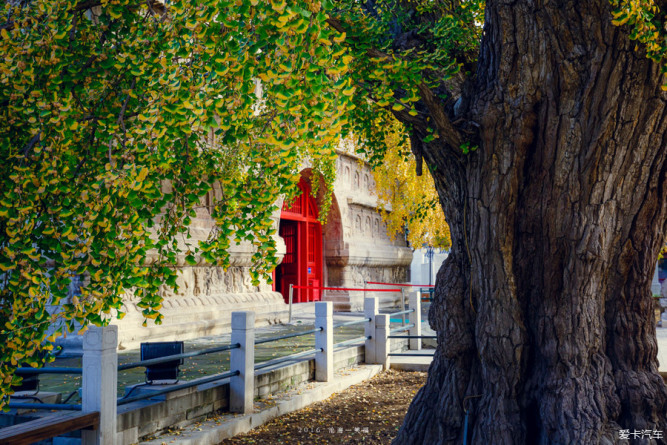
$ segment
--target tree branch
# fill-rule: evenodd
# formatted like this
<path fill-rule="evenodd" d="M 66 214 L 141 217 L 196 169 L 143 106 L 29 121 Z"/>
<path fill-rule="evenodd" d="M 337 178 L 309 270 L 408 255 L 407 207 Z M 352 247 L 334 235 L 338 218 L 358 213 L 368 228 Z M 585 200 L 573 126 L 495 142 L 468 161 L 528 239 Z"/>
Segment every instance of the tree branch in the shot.
<path fill-rule="evenodd" d="M 102 1 L 98 0 L 84 0 L 76 5 L 74 9 L 76 11 L 84 11 L 92 8 L 98 6 L 102 5 Z"/>
<path fill-rule="evenodd" d="M 423 170 L 423 142 L 414 132 L 410 132 L 409 136 L 410 138 L 410 147 L 412 152 L 415 157 L 416 165 L 416 176 L 422 176 Z"/>
<path fill-rule="evenodd" d="M 25 158 L 27 156 L 30 151 L 36 144 L 40 139 L 41 135 L 41 129 L 36 135 L 31 138 L 31 139 L 25 147 L 22 154 Z"/>
<path fill-rule="evenodd" d="M 328 16 L 330 17 L 326 19 L 327 24 L 340 33 L 344 33 L 345 31 L 339 19 Z"/>
<path fill-rule="evenodd" d="M 417 85 L 421 97 L 428 109 L 437 127 L 439 135 L 444 138 L 453 148 L 459 148 L 463 142 L 463 138 L 460 132 L 456 129 L 444 110 L 441 104 L 437 100 L 430 89 L 423 83 Z"/>
<path fill-rule="evenodd" d="M 452 122 L 445 112 L 443 106 L 437 99 L 429 87 L 426 84 L 422 83 L 417 86 L 423 102 L 426 106 L 437 128 L 439 136 L 443 138 L 452 148 L 458 149 L 462 144 L 464 139 L 461 133 L 457 130 Z M 401 121 L 407 123 L 415 124 L 415 118 L 409 115 L 406 111 L 401 112 L 397 112 L 388 107 L 384 107 L 389 110 Z M 366 52 L 371 58 L 392 59 L 392 56 L 375 48 L 369 48 Z M 345 28 L 340 20 L 330 16 L 326 21 L 332 28 L 341 33 L 345 32 Z"/>

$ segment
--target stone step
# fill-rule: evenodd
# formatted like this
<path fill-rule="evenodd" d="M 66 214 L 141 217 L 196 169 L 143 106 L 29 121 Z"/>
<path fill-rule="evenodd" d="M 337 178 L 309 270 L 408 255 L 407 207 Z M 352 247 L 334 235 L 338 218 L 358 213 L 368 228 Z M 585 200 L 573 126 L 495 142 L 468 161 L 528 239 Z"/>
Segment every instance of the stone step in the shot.
<path fill-rule="evenodd" d="M 413 350 L 401 351 L 401 353 L 408 354 L 429 354 L 429 356 L 390 356 L 390 368 L 405 371 L 417 371 L 424 372 L 428 371 L 436 349 L 423 349 L 421 350 Z"/>

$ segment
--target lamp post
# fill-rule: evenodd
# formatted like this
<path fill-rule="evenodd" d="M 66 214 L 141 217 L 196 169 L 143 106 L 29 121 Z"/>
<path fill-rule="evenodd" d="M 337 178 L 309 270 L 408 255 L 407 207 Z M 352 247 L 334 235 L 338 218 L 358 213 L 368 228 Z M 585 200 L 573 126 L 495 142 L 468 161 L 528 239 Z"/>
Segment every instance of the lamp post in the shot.
<path fill-rule="evenodd" d="M 432 266 L 434 254 L 434 248 L 430 246 L 426 248 L 426 255 L 429 261 L 429 286 L 433 285 L 432 284 Z"/>

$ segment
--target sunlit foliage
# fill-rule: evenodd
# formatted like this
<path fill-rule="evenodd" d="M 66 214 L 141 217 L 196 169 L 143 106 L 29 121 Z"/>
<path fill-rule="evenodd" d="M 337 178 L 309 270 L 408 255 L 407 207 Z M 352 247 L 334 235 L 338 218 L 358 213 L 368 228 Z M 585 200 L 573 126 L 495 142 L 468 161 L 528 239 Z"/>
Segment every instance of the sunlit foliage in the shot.
<path fill-rule="evenodd" d="M 39 366 L 51 345 L 41 346 L 50 324 L 65 330 L 82 323 L 105 324 L 121 307 L 123 295 L 133 292 L 146 318 L 161 322 L 162 286 L 176 287 L 176 266 L 204 261 L 227 267 L 230 242 L 247 240 L 257 248 L 252 269 L 256 281 L 276 264 L 271 215 L 278 195 L 295 195 L 300 163 L 309 157 L 330 183 L 333 179 L 336 146 L 343 121 L 342 114 L 350 108 L 350 82 L 342 35 L 328 27 L 319 2 L 238 2 L 194 0 L 161 3 L 129 0 L 94 2 L 77 0 L 5 2 L 0 9 L 0 163 L 0 391 L 7 394 L 15 366 Z M 222 198 L 212 205 L 216 227 L 204 243 L 188 243 L 189 225 L 205 195 L 216 186 Z M 67 298 L 73 277 L 85 280 L 79 296 Z M 260 99 L 257 91 L 260 79 L 263 91 Z"/>
<path fill-rule="evenodd" d="M 426 170 L 422 176 L 417 176 L 414 158 L 410 152 L 409 141 L 401 135 L 405 132 L 399 122 L 394 121 L 387 131 L 386 150 L 382 159 L 373 170 L 377 194 L 383 219 L 387 224 L 388 234 L 393 237 L 401 236 L 406 232 L 408 241 L 412 247 L 418 249 L 425 246 L 447 249 L 451 247 L 450 233 L 442 208 L 439 204 L 437 193 L 430 173 Z"/>

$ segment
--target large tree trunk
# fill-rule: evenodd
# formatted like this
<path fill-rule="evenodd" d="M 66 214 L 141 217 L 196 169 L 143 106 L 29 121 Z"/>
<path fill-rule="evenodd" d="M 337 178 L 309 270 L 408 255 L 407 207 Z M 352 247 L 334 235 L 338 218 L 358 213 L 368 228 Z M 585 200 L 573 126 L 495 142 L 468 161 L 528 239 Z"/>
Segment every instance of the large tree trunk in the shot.
<path fill-rule="evenodd" d="M 466 409 L 470 444 L 587 444 L 620 442 L 619 430 L 657 430 L 667 437 L 667 388 L 657 371 L 657 347 L 650 284 L 659 248 L 664 239 L 667 217 L 667 94 L 660 91 L 659 66 L 645 59 L 622 29 L 612 26 L 609 1 L 488 1 L 485 34 L 476 76 L 463 103 L 466 120 L 479 124 L 479 149 L 460 156 L 438 139 L 420 149 L 434 176 L 451 229 L 453 244 L 451 253 L 438 275 L 429 321 L 438 334 L 438 345 L 427 383 L 414 399 L 395 444 L 462 444 Z M 664 439 L 631 441 L 631 443 L 667 443 Z"/>

